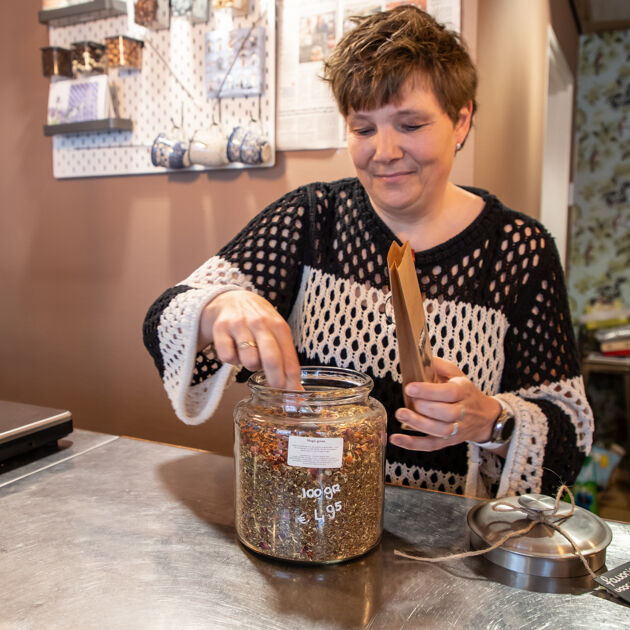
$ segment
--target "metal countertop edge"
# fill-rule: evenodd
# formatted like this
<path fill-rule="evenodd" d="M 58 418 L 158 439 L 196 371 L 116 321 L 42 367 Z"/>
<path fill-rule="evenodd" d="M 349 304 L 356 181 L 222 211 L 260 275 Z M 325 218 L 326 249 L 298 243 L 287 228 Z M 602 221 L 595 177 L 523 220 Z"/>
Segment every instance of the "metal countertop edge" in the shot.
<path fill-rule="evenodd" d="M 4 487 L 28 477 L 65 462 L 96 449 L 100 448 L 116 440 L 120 439 L 120 436 L 111 436 L 109 439 L 66 457 L 57 461 L 53 462 L 15 478 L 0 484 L 0 488 Z"/>

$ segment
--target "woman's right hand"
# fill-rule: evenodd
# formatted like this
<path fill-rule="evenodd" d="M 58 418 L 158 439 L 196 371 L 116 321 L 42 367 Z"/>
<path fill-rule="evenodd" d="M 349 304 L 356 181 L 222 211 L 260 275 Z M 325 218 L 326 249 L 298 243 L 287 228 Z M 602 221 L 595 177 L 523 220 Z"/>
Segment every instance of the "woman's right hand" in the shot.
<path fill-rule="evenodd" d="M 251 371 L 264 370 L 268 383 L 273 387 L 295 390 L 302 390 L 300 378 L 300 367 L 289 325 L 266 299 L 253 292 L 245 290 L 230 290 L 217 296 L 207 304 L 201 316 L 199 328 L 199 348 L 213 343 L 217 357 L 223 362 L 235 365 L 241 365 Z"/>

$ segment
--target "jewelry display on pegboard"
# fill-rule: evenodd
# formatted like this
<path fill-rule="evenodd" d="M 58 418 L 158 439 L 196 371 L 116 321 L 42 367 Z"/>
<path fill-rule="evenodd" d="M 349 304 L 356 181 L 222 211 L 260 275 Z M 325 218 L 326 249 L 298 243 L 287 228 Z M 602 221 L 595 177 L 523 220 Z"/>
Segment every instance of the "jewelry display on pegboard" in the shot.
<path fill-rule="evenodd" d="M 206 94 L 208 98 L 249 96 L 260 95 L 264 90 L 264 50 L 265 32 L 263 28 L 258 27 L 247 29 L 237 29 L 229 32 L 225 31 L 212 31 L 205 34 L 205 62 Z"/>
<path fill-rule="evenodd" d="M 74 42 L 92 42 L 106 46 L 105 57 L 109 58 L 129 44 L 139 43 L 138 66 L 108 63 L 106 70 L 110 90 L 116 97 L 116 115 L 133 122 L 132 129 L 116 129 L 87 133 L 61 133 L 53 136 L 53 171 L 56 178 L 102 176 L 167 172 L 174 169 L 202 170 L 268 167 L 275 163 L 275 0 L 255 0 L 247 13 L 230 8 L 212 9 L 207 22 L 193 20 L 191 11 L 200 9 L 197 0 L 183 0 L 171 6 L 168 28 L 156 28 L 151 21 L 152 2 L 143 4 L 151 29 L 136 23 L 135 2 L 128 2 L 129 14 L 64 26 L 49 25 L 49 46 L 70 50 Z M 224 38 L 227 53 L 219 55 L 212 43 Z M 51 50 L 50 59 L 62 58 Z M 181 121 L 176 127 L 172 122 L 173 117 Z M 210 61 L 216 62 L 211 71 Z M 53 80 L 67 80 L 62 76 Z M 220 75 L 221 64 L 225 73 Z"/>

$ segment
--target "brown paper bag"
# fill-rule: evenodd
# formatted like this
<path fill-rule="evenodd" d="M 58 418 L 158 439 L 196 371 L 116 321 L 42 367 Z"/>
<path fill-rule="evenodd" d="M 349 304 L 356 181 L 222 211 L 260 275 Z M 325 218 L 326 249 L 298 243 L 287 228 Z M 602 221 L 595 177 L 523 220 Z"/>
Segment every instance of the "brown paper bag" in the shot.
<path fill-rule="evenodd" d="M 423 300 L 418 282 L 412 251 L 407 240 L 402 247 L 393 241 L 388 253 L 388 266 L 397 340 L 402 376 L 403 388 L 407 383 L 424 381 L 437 382 L 437 377 L 432 361 L 432 352 L 423 304 Z M 405 406 L 412 408 L 408 397 L 404 394 Z"/>

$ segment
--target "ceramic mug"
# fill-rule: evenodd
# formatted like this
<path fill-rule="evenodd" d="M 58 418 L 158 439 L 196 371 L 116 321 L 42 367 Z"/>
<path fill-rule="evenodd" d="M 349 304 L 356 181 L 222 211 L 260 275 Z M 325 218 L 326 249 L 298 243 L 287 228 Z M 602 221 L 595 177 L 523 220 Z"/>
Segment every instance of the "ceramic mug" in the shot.
<path fill-rule="evenodd" d="M 228 138 L 222 127 L 218 124 L 214 124 L 208 129 L 198 130 L 194 135 L 191 141 L 189 151 L 190 161 L 194 164 L 198 164 L 206 166 L 223 166 L 229 163 L 227 150 L 228 144 Z"/>
<path fill-rule="evenodd" d="M 247 132 L 246 127 L 238 126 L 233 128 L 228 140 L 227 152 L 228 158 L 230 162 L 240 162 L 240 150 L 241 144 Z"/>
<path fill-rule="evenodd" d="M 269 160 L 271 153 L 271 147 L 267 138 L 255 130 L 246 128 L 241 126 L 238 126 L 233 129 L 229 139 L 227 151 L 228 157 L 231 162 L 241 162 L 246 164 L 255 165 L 262 164 Z"/>
<path fill-rule="evenodd" d="M 181 169 L 190 166 L 189 147 L 188 143 L 182 140 L 169 137 L 164 133 L 160 133 L 155 139 L 151 148 L 151 161 L 154 166 L 160 166 L 172 169 Z"/>
<path fill-rule="evenodd" d="M 271 154 L 271 148 L 268 139 L 264 136 L 259 134 L 253 130 L 249 130 L 246 134 L 241 144 L 240 154 L 241 162 L 254 165 L 266 163 L 269 159 Z"/>

